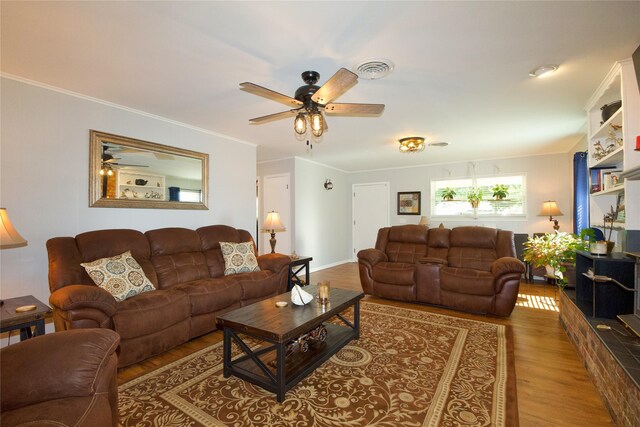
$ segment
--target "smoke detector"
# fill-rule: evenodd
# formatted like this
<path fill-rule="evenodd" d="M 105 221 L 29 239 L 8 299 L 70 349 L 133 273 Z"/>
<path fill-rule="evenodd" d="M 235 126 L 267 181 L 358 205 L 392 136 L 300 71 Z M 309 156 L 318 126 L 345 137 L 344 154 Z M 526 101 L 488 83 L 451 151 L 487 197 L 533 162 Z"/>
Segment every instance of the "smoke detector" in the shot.
<path fill-rule="evenodd" d="M 394 68 L 393 62 L 387 59 L 372 59 L 361 62 L 352 69 L 360 78 L 370 80 L 380 79 L 390 74 Z"/>

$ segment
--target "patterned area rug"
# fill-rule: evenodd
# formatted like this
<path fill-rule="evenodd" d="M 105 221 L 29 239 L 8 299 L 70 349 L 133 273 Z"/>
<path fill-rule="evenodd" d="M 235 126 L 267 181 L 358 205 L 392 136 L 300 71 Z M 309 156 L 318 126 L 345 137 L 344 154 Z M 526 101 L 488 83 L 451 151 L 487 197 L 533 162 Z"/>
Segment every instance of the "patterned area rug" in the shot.
<path fill-rule="evenodd" d="M 277 403 L 274 394 L 234 377 L 224 379 L 222 371 L 222 343 L 218 343 L 125 384 L 119 387 L 120 425 L 129 426 L 304 426 L 328 427 L 357 426 L 518 426 L 513 349 L 510 329 L 506 326 L 445 316 L 417 310 L 361 302 L 361 335 L 359 340 L 353 341 L 287 393 L 284 403 Z"/>

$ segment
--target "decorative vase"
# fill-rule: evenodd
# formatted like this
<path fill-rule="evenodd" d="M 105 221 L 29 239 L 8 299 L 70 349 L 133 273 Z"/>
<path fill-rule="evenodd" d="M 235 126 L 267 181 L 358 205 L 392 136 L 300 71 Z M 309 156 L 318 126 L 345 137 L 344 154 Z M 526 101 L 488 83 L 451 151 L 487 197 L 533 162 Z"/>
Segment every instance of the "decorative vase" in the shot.
<path fill-rule="evenodd" d="M 613 241 L 606 241 L 607 250 L 607 254 L 611 254 L 615 245 L 615 242 Z"/>
<path fill-rule="evenodd" d="M 472 208 L 476 209 L 479 205 L 479 200 L 470 200 L 470 201 Z"/>
<path fill-rule="evenodd" d="M 302 289 L 299 285 L 294 285 L 294 286 L 291 292 L 291 300 L 293 304 L 298 305 L 303 305 L 308 304 L 312 299 L 313 301 L 313 296 L 307 292 Z"/>
<path fill-rule="evenodd" d="M 607 242 L 605 241 L 597 241 L 595 242 L 591 242 L 590 245 L 590 253 L 593 255 L 605 255 L 608 253 Z"/>
<path fill-rule="evenodd" d="M 548 276 L 554 277 L 560 279 L 564 278 L 563 277 L 563 275 L 561 271 L 559 270 L 556 271 L 553 267 L 549 265 L 545 265 L 545 269 Z"/>

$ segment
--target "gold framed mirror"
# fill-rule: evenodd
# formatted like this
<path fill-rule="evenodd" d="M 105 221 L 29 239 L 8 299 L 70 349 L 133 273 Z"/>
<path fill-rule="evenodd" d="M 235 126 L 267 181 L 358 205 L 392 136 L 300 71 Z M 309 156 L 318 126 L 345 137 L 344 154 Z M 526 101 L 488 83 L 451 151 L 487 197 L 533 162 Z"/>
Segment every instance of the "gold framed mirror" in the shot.
<path fill-rule="evenodd" d="M 184 209 L 207 209 L 208 191 L 208 154 L 207 154 L 93 130 L 90 133 L 89 207 Z"/>

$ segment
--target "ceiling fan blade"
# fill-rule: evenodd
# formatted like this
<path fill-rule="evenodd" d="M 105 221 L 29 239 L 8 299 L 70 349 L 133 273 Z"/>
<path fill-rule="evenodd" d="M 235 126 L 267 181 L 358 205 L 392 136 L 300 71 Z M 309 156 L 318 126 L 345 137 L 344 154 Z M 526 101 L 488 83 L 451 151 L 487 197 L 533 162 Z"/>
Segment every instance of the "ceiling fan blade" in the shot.
<path fill-rule="evenodd" d="M 321 105 L 325 105 L 340 96 L 355 84 L 357 83 L 358 76 L 354 73 L 344 68 L 341 68 L 323 85 L 317 90 L 311 98 L 311 100 Z"/>
<path fill-rule="evenodd" d="M 325 106 L 324 110 L 327 114 L 338 115 L 352 115 L 356 116 L 361 115 L 379 115 L 384 111 L 385 105 L 383 104 L 370 104 L 348 103 L 332 103 Z"/>
<path fill-rule="evenodd" d="M 175 160 L 175 157 L 172 155 L 164 153 L 157 152 L 153 152 L 154 156 L 159 160 Z"/>
<path fill-rule="evenodd" d="M 116 163 L 110 163 L 107 165 L 111 166 L 122 167 L 145 167 L 143 168 L 150 167 L 147 165 L 132 164 Z"/>
<path fill-rule="evenodd" d="M 278 113 L 268 115 L 250 119 L 249 121 L 253 124 L 261 124 L 294 116 L 298 113 L 298 109 L 290 110 Z"/>
<path fill-rule="evenodd" d="M 274 91 L 252 83 L 248 82 L 244 82 L 240 84 L 242 90 L 251 93 L 255 95 L 261 96 L 271 100 L 285 104 L 285 105 L 297 107 L 304 105 L 302 102 L 290 97 Z"/>

